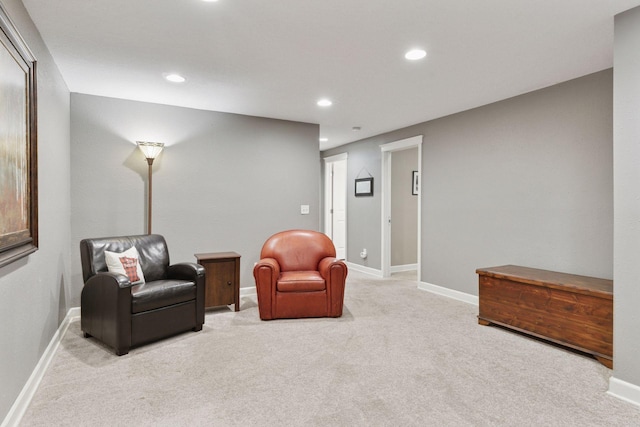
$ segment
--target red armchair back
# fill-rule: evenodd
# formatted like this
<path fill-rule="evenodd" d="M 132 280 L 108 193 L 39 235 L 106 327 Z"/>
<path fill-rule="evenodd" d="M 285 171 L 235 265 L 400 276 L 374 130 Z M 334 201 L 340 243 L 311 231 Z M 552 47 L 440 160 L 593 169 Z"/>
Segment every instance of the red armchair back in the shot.
<path fill-rule="evenodd" d="M 348 271 L 344 262 L 335 258 L 335 246 L 325 234 L 308 230 L 288 230 L 273 235 L 264 244 L 261 253 L 261 260 L 255 265 L 254 270 L 260 316 L 263 320 L 282 318 L 323 317 L 340 317 L 342 313 L 345 281 Z"/>

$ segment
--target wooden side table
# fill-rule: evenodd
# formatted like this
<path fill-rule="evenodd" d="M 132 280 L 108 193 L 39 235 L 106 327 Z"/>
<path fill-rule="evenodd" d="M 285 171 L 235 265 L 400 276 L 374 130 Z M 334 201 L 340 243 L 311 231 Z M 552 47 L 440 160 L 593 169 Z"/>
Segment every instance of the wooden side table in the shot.
<path fill-rule="evenodd" d="M 235 304 L 235 311 L 240 311 L 239 296 L 240 270 L 240 255 L 234 252 L 219 252 L 215 253 L 207 253 L 195 254 L 198 264 L 202 265 L 205 269 L 205 308 Z"/>

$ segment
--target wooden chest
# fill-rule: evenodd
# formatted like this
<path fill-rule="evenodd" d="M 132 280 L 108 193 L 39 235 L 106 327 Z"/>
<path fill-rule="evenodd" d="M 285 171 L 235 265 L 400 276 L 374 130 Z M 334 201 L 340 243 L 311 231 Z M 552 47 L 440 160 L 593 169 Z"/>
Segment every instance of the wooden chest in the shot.
<path fill-rule="evenodd" d="M 613 282 L 609 280 L 510 265 L 477 269 L 479 277 L 479 323 L 483 325 L 496 324 L 591 354 L 607 367 L 613 368 Z"/>

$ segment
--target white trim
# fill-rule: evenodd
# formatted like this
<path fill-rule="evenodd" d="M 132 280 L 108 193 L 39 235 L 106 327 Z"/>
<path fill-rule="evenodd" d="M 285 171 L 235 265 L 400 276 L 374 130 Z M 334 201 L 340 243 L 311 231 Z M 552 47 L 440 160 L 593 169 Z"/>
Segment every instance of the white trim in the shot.
<path fill-rule="evenodd" d="M 80 307 L 75 307 L 70 309 L 58 328 L 26 383 L 2 423 L 0 427 L 18 426 L 29 405 L 57 350 L 70 324 L 80 318 Z"/>
<path fill-rule="evenodd" d="M 392 266 L 390 267 L 390 271 L 391 273 L 395 273 L 409 271 L 417 271 L 418 267 L 418 266 L 417 262 L 416 264 L 409 264 Z"/>
<path fill-rule="evenodd" d="M 606 393 L 612 396 L 627 402 L 636 406 L 640 407 L 640 386 L 618 379 L 612 376 L 609 380 L 609 389 Z"/>
<path fill-rule="evenodd" d="M 323 231 L 327 236 L 331 237 L 331 217 L 330 213 L 331 199 L 332 192 L 330 188 L 332 184 L 333 166 L 333 161 L 329 161 L 326 157 L 324 160 L 324 192 L 322 196 L 321 196 L 324 200 L 322 204 L 324 224 L 323 225 Z"/>
<path fill-rule="evenodd" d="M 426 291 L 443 296 L 447 297 L 477 306 L 479 305 L 479 300 L 478 296 L 473 295 L 451 289 L 436 285 L 424 282 L 418 282 L 418 289 Z"/>
<path fill-rule="evenodd" d="M 420 186 L 422 188 L 422 149 L 423 135 L 418 135 L 412 137 L 380 145 L 381 153 L 381 182 L 382 180 L 381 192 L 381 269 L 383 277 L 389 277 L 391 273 L 391 256 L 390 252 L 391 230 L 390 226 L 391 218 L 391 158 L 391 152 L 415 148 L 418 148 L 418 172 L 421 181 Z M 423 191 L 419 191 L 418 196 L 417 229 L 417 247 L 418 273 L 417 280 L 421 281 L 421 270 L 420 266 L 421 260 L 422 232 L 421 228 L 422 222 L 422 197 Z"/>
<path fill-rule="evenodd" d="M 240 290 L 240 297 L 251 296 L 256 296 L 257 294 L 256 288 L 255 286 L 252 286 L 248 287 L 242 287 L 238 290 Z"/>
<path fill-rule="evenodd" d="M 348 180 L 348 154 L 347 152 L 323 158 L 324 162 L 324 194 L 321 196 L 324 200 L 322 212 L 324 221 L 323 228 L 323 232 L 332 239 L 334 238 L 333 227 L 333 203 L 334 167 L 334 163 L 344 162 L 345 172 L 343 184 L 344 190 L 345 223 L 344 234 L 344 255 L 346 258 L 348 242 Z"/>
<path fill-rule="evenodd" d="M 415 147 L 421 144 L 423 139 L 423 135 L 419 135 L 411 137 L 405 139 L 396 141 L 389 143 L 384 144 L 380 146 L 382 151 L 382 152 L 391 151 L 397 151 Z"/>
<path fill-rule="evenodd" d="M 382 278 L 382 271 L 369 267 L 364 266 L 357 264 L 351 262 L 345 261 L 346 265 L 347 265 L 348 269 L 352 270 L 371 275 L 377 277 Z"/>
<path fill-rule="evenodd" d="M 385 146 L 381 146 L 382 153 L 381 180 L 381 257 L 381 265 L 382 277 L 389 277 L 390 273 L 391 253 L 390 255 L 391 237 L 391 199 L 391 182 L 390 178 L 392 173 L 391 150 L 385 150 Z"/>
<path fill-rule="evenodd" d="M 323 159 L 325 163 L 333 162 L 338 161 L 347 160 L 348 156 L 348 153 L 344 152 L 346 153 L 342 153 L 331 156 L 325 157 Z"/>

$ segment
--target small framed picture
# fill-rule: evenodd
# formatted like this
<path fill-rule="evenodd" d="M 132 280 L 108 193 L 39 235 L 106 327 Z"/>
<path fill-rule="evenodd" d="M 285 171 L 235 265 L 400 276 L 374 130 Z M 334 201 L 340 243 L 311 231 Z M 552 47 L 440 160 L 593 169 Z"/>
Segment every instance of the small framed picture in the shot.
<path fill-rule="evenodd" d="M 355 180 L 355 196 L 358 197 L 373 196 L 373 176 L 368 178 L 359 178 Z"/>
<path fill-rule="evenodd" d="M 412 174 L 412 195 L 418 195 L 419 193 L 419 172 L 417 171 L 413 171 Z"/>

